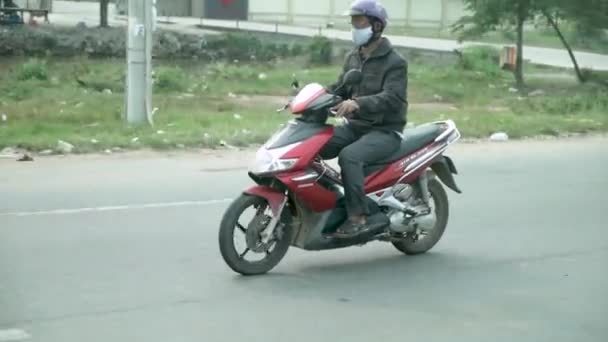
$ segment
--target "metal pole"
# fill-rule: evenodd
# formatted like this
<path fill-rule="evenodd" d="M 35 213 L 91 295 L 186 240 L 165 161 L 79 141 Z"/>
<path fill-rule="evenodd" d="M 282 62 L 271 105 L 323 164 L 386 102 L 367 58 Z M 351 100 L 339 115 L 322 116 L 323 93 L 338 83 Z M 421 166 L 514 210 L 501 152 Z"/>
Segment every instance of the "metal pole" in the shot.
<path fill-rule="evenodd" d="M 152 9 L 154 0 L 145 0 L 143 1 L 128 1 L 127 57 L 127 68 L 128 73 L 127 78 L 125 103 L 126 115 L 126 122 L 132 124 L 139 124 L 152 123 L 151 117 L 152 95 L 151 61 L 152 43 L 153 19 Z"/>

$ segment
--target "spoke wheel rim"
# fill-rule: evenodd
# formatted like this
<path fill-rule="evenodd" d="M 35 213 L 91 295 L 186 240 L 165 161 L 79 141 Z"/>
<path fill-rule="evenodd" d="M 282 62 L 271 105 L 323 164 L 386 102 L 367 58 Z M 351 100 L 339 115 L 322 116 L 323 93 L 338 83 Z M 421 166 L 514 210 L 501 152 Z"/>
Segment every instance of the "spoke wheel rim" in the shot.
<path fill-rule="evenodd" d="M 273 236 L 267 244 L 261 243 L 261 238 L 259 235 L 265 228 L 252 233 L 256 235 L 256 245 L 252 247 L 247 240 L 250 233 L 251 226 L 251 222 L 248 224 L 242 224 L 242 217 L 245 212 L 252 207 L 256 210 L 252 220 L 259 220 L 258 215 L 264 215 L 265 211 L 270 210 L 267 205 L 262 205 L 256 204 L 246 208 L 237 219 L 234 229 L 234 238 L 240 235 L 244 238 L 245 248 L 238 249 L 236 241 L 233 241 L 235 250 L 237 252 L 239 260 L 249 263 L 262 263 L 271 257 L 276 248 L 279 239 L 277 237 L 278 231 L 281 227 L 280 222 L 275 230 Z M 253 260 L 249 260 L 247 257 L 253 255 L 258 256 L 263 258 Z M 272 217 L 267 217 L 269 221 Z"/>

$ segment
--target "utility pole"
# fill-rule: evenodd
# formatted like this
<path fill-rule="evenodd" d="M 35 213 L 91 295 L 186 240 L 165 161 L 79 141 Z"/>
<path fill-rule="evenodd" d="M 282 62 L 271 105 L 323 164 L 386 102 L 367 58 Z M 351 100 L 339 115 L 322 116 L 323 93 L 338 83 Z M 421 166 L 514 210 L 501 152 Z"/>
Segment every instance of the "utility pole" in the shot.
<path fill-rule="evenodd" d="M 125 105 L 126 117 L 127 124 L 152 124 L 152 57 L 153 32 L 155 27 L 155 13 L 154 9 L 156 0 L 128 1 L 127 55 L 127 71 Z"/>

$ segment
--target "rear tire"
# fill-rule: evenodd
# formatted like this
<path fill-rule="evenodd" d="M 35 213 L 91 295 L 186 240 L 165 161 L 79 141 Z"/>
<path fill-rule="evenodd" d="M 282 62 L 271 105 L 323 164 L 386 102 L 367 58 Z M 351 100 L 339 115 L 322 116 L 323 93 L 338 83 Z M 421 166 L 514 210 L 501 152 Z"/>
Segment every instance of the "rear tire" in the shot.
<path fill-rule="evenodd" d="M 437 220 L 434 228 L 423 238 L 416 241 L 413 236 L 409 236 L 400 241 L 393 242 L 393 245 L 400 251 L 408 255 L 413 255 L 425 253 L 434 247 L 439 241 L 443 235 L 447 226 L 449 215 L 449 203 L 446 191 L 440 182 L 435 178 L 431 178 L 428 182 L 429 191 L 434 202 L 434 209 Z"/>
<path fill-rule="evenodd" d="M 280 220 L 278 225 L 282 225 L 282 231 L 281 238 L 276 241 L 274 246 L 264 259 L 253 262 L 245 260 L 236 249 L 234 243 L 234 234 L 236 229 L 238 229 L 238 222 L 240 217 L 246 209 L 255 205 L 268 205 L 268 203 L 264 198 L 243 194 L 233 201 L 226 211 L 221 222 L 219 232 L 219 244 L 221 255 L 228 266 L 234 271 L 246 276 L 265 274 L 275 267 L 282 259 L 287 252 L 291 244 L 293 231 L 288 208 L 286 207 Z M 279 230 L 280 226 L 276 226 L 275 233 Z"/>

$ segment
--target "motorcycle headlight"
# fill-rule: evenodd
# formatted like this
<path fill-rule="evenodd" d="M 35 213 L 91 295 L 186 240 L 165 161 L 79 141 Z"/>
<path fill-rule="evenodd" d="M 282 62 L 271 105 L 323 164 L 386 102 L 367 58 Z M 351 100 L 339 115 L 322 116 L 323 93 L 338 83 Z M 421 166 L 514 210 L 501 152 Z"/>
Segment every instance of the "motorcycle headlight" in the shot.
<path fill-rule="evenodd" d="M 298 159 L 277 159 L 279 160 L 265 161 L 267 162 L 257 160 L 253 171 L 258 174 L 285 171 L 290 169 L 297 163 Z"/>
<path fill-rule="evenodd" d="M 257 152 L 255 161 L 250 170 L 255 174 L 261 174 L 279 172 L 288 170 L 294 167 L 297 163 L 299 159 L 298 158 L 288 159 L 281 159 L 280 157 L 289 149 L 269 150 L 262 148 Z"/>

